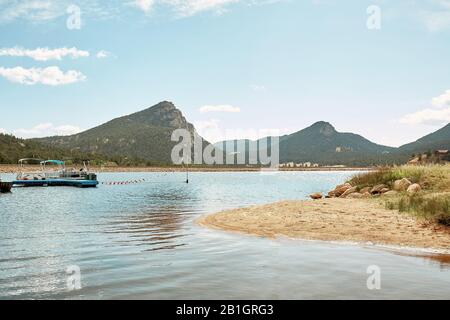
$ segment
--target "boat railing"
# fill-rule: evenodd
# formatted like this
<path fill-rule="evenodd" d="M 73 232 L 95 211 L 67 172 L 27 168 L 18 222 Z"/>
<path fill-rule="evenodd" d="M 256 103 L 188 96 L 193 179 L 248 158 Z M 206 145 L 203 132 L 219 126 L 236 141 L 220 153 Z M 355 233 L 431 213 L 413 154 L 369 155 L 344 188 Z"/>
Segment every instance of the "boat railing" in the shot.
<path fill-rule="evenodd" d="M 40 180 L 45 179 L 45 175 L 41 172 L 37 172 L 37 171 L 35 172 L 19 172 L 17 175 L 17 180 Z"/>
<path fill-rule="evenodd" d="M 60 177 L 61 177 L 61 172 L 60 172 L 54 171 L 56 172 L 44 172 L 45 179 L 56 179 Z"/>

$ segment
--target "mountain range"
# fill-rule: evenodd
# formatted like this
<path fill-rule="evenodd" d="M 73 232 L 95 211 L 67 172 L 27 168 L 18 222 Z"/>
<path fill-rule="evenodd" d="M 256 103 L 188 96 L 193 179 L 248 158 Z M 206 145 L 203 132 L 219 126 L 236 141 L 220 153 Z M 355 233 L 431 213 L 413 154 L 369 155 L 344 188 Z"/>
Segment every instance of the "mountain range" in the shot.
<path fill-rule="evenodd" d="M 387 164 L 404 162 L 408 159 L 406 156 L 398 153 L 396 148 L 376 144 L 359 135 L 351 133 L 343 133 L 339 132 L 328 122 L 321 121 L 315 123 L 309 127 L 289 135 L 278 137 L 280 156 L 280 163 L 295 162 L 295 163 L 312 162 L 322 165 L 339 165 L 360 166 L 380 164 Z M 226 146 L 231 143 L 229 141 L 222 144 L 221 142 L 214 144 L 228 153 Z M 235 140 L 234 143 L 244 143 L 247 145 L 253 145 L 247 140 Z M 262 138 L 257 143 L 259 151 Z M 276 141 L 273 137 L 269 137 L 268 141 Z M 246 156 L 248 159 L 248 152 Z"/>
<path fill-rule="evenodd" d="M 295 163 L 312 162 L 322 165 L 339 165 L 356 166 L 401 164 L 406 162 L 410 159 L 412 154 L 416 154 L 431 151 L 443 149 L 450 150 L 450 123 L 443 128 L 416 141 L 397 148 L 376 144 L 358 134 L 350 133 L 344 133 L 338 132 L 329 122 L 319 121 L 309 127 L 289 135 L 278 137 L 279 141 L 280 163 L 295 162 Z M 238 144 L 244 144 L 247 146 L 258 146 L 257 152 L 262 140 L 273 141 L 273 137 L 267 137 L 257 141 L 243 140 L 238 140 L 219 142 L 214 145 L 222 149 L 225 153 L 234 151 Z M 227 150 L 226 146 L 235 143 L 233 150 Z M 246 152 L 246 159 L 249 159 L 249 152 Z"/>
<path fill-rule="evenodd" d="M 116 162 L 122 165 L 127 164 L 134 165 L 171 164 L 171 150 L 177 142 L 171 142 L 171 135 L 174 129 L 188 129 L 192 135 L 197 135 L 195 127 L 187 121 L 180 110 L 172 102 L 164 101 L 154 106 L 133 114 L 114 119 L 102 125 L 74 135 L 66 136 L 57 136 L 28 140 L 23 140 L 0 134 L 0 162 L 17 161 L 16 157 L 7 156 L 11 152 L 11 145 L 15 145 L 14 149 L 18 157 L 26 153 L 45 158 L 52 156 L 61 158 L 89 156 L 93 158 Z M 300 131 L 279 137 L 280 162 L 312 162 L 324 165 L 338 165 L 359 166 L 402 163 L 406 162 L 413 154 L 441 149 L 450 149 L 450 124 L 439 130 L 416 141 L 397 148 L 380 145 L 372 142 L 357 134 L 338 132 L 330 123 L 320 121 Z M 222 141 L 213 145 L 227 152 L 225 145 Z M 243 142 L 248 146 L 252 145 L 249 140 L 238 140 Z M 258 150 L 262 146 L 261 141 L 257 141 Z M 204 140 L 203 147 L 208 146 L 208 142 Z M 272 137 L 269 141 L 274 141 Z"/>

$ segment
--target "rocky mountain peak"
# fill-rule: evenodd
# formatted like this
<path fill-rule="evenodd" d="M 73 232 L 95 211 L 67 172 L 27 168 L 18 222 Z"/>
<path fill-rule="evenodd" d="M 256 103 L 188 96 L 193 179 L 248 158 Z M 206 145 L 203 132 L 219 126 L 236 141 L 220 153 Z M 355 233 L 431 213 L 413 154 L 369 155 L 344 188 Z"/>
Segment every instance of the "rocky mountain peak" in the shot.
<path fill-rule="evenodd" d="M 192 124 L 188 123 L 186 119 L 183 115 L 181 111 L 171 102 L 167 101 L 163 101 L 147 109 L 129 116 L 132 121 L 137 121 L 142 122 L 153 125 L 165 127 L 176 128 L 187 128 L 192 132 L 193 128 Z"/>
<path fill-rule="evenodd" d="M 333 135 L 333 134 L 337 133 L 336 129 L 329 123 L 324 121 L 320 121 L 318 122 L 317 122 L 310 127 L 313 130 L 318 132 L 323 135 L 328 137 Z"/>

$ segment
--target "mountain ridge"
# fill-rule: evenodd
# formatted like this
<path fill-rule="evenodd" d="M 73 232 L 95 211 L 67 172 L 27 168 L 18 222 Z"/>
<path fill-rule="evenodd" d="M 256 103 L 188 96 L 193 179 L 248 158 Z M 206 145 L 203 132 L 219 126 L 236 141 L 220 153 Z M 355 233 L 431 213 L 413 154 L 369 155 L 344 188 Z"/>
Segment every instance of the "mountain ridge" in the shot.
<path fill-rule="evenodd" d="M 163 101 L 155 105 L 134 113 L 113 119 L 101 125 L 71 136 L 58 136 L 42 138 L 32 140 L 51 147 L 94 154 L 104 154 L 117 160 L 118 164 L 142 160 L 149 165 L 162 163 L 167 164 L 172 162 L 170 158 L 172 147 L 178 143 L 170 140 L 173 129 L 186 128 L 194 135 L 198 135 L 194 125 L 187 120 L 179 109 L 171 101 Z M 431 149 L 450 149 L 450 124 L 413 142 L 402 146 L 398 148 L 377 144 L 356 133 L 337 131 L 331 123 L 326 121 L 318 121 L 307 127 L 291 134 L 279 136 L 280 162 L 313 162 L 322 165 L 336 165 L 361 166 L 399 164 L 407 162 L 412 152 L 424 151 Z M 232 140 L 234 142 L 243 140 L 248 150 L 253 144 L 250 139 Z M 224 142 L 220 142 L 213 145 L 217 148 L 221 148 L 227 153 Z M 204 139 L 204 146 L 210 144 Z M 261 143 L 261 138 L 257 145 L 258 150 Z M 269 139 L 269 147 L 273 139 Z M 245 153 L 247 160 L 249 151 Z"/>
<path fill-rule="evenodd" d="M 108 157 L 99 154 L 95 155 L 78 151 L 70 152 L 67 150 L 59 148 L 49 148 L 39 142 L 18 138 L 14 136 L 0 133 L 0 164 L 16 164 L 18 160 L 24 158 L 51 159 L 58 159 L 67 160 L 80 163 L 85 159 L 89 159 L 95 161 L 110 161 Z"/>
<path fill-rule="evenodd" d="M 363 165 L 371 165 L 392 163 L 396 161 L 407 161 L 406 157 L 394 156 L 396 148 L 377 144 L 372 142 L 358 134 L 343 132 L 338 132 L 331 123 L 324 121 L 318 121 L 308 127 L 288 135 L 279 136 L 280 163 L 293 162 L 313 162 L 323 165 L 339 165 L 341 164 L 358 166 Z M 243 139 L 245 140 L 231 140 L 234 141 L 244 141 L 245 145 L 250 145 L 252 141 Z M 274 137 L 267 137 L 258 140 L 270 138 L 269 146 Z M 214 145 L 220 147 L 221 141 Z M 248 151 L 245 158 L 248 159 Z"/>
<path fill-rule="evenodd" d="M 408 153 L 421 153 L 436 150 L 443 149 L 450 150 L 450 123 L 440 129 L 429 134 L 413 142 L 400 146 L 399 149 L 401 152 Z"/>

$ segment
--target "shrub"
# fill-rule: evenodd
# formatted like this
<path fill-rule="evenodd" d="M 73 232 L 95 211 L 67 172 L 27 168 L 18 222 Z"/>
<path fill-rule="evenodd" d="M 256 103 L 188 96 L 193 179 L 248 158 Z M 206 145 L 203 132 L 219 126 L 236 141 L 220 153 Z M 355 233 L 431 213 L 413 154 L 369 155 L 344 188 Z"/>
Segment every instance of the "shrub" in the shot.
<path fill-rule="evenodd" d="M 405 166 L 399 167 L 384 167 L 380 168 L 375 171 L 372 171 L 355 175 L 349 182 L 360 189 L 369 186 L 374 186 L 380 184 L 384 184 L 392 187 L 393 183 L 397 180 L 404 178 L 408 178 L 411 182 L 416 183 L 420 181 L 423 175 L 424 171 L 423 167 Z"/>
<path fill-rule="evenodd" d="M 374 186 L 378 184 L 385 184 L 392 187 L 394 182 L 405 177 L 413 183 L 419 183 L 424 190 L 435 190 L 440 192 L 445 191 L 450 191 L 450 165 L 432 165 L 420 166 L 404 165 L 406 166 L 384 167 L 372 171 L 355 175 L 349 182 L 354 186 L 361 188 L 369 186 Z"/>
<path fill-rule="evenodd" d="M 404 196 L 398 199 L 391 200 L 386 203 L 386 207 L 392 210 L 397 209 L 401 212 L 409 212 L 421 217 L 450 227 L 450 194 L 440 194 L 429 196 L 425 196 L 417 194 L 412 196 Z"/>

